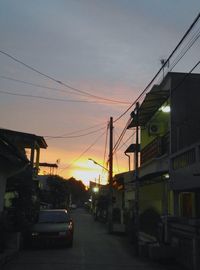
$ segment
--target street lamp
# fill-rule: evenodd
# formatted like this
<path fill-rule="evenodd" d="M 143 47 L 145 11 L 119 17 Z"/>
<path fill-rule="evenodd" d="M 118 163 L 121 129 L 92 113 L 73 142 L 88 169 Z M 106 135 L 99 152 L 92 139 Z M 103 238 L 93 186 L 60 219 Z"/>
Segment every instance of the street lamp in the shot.
<path fill-rule="evenodd" d="M 93 162 L 93 163 L 103 168 L 104 170 L 109 171 L 108 169 L 94 160 L 90 158 L 87 159 Z"/>

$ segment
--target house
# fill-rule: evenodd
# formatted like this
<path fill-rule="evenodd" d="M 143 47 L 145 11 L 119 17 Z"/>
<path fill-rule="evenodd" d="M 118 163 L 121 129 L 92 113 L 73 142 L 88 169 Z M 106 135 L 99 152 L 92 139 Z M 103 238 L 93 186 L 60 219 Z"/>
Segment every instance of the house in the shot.
<path fill-rule="evenodd" d="M 125 232 L 129 235 L 131 235 L 131 231 L 133 226 L 133 212 L 135 193 L 134 185 L 133 181 L 134 177 L 134 171 L 127 171 L 129 172 L 125 172 L 114 175 L 113 180 L 113 195 L 114 199 L 113 204 L 113 229 L 114 231 Z"/>
<path fill-rule="evenodd" d="M 140 126 L 140 152 L 139 185 L 139 211 L 140 219 L 139 223 L 140 235 L 140 239 L 143 239 L 169 245 L 178 251 L 177 256 L 179 262 L 188 267 L 194 269 L 199 263 L 199 259 L 197 255 L 199 252 L 199 233 L 200 183 L 199 179 L 200 175 L 199 167 L 200 155 L 200 125 L 199 127 L 200 116 L 199 112 L 200 98 L 199 88 L 200 84 L 200 74 L 173 73 L 169 72 L 159 85 L 154 85 L 139 107 L 138 114 L 138 125 Z M 137 125 L 136 117 L 133 118 L 128 128 L 135 128 Z"/>
<path fill-rule="evenodd" d="M 8 140 L 4 137 L 5 136 L 0 135 L 0 186 L 0 253 L 3 252 L 6 246 L 5 231 L 4 232 L 5 226 L 5 217 L 6 219 L 3 209 L 4 211 L 4 200 L 6 188 L 7 178 L 18 173 L 19 172 L 25 169 L 25 168 L 28 164 L 28 161 L 24 155 Z"/>
<path fill-rule="evenodd" d="M 47 148 L 47 145 L 43 137 L 27 133 L 4 129 L 0 129 L 0 147 L 2 148 L 0 173 L 1 177 L 0 183 L 2 187 L 0 195 L 1 209 L 0 211 L 4 209 L 7 213 L 7 223 L 6 228 L 10 234 L 12 232 L 23 231 L 28 223 L 32 222 L 35 212 L 34 206 L 38 200 L 37 193 L 38 183 L 36 179 L 39 167 L 40 148 Z"/>
<path fill-rule="evenodd" d="M 183 79 L 184 81 L 181 86 L 171 91 L 171 108 L 172 106 L 170 124 L 171 128 L 170 171 L 171 180 L 169 188 L 173 191 L 173 218 L 168 219 L 168 230 L 170 241 L 173 245 L 177 247 L 179 251 L 178 258 L 180 262 L 189 268 L 196 269 L 200 266 L 200 240 L 199 236 L 200 230 L 200 124 L 200 112 L 199 114 L 200 96 L 199 90 L 200 84 L 200 74 L 188 74 L 190 75 L 179 74 L 179 80 Z"/>
<path fill-rule="evenodd" d="M 20 152 L 15 145 L 12 144 L 7 138 L 0 134 L 0 185 L 0 214 L 2 213 L 4 206 L 4 197 L 5 195 L 7 178 L 12 176 L 18 173 L 26 168 L 28 164 L 28 160 L 25 155 Z"/>

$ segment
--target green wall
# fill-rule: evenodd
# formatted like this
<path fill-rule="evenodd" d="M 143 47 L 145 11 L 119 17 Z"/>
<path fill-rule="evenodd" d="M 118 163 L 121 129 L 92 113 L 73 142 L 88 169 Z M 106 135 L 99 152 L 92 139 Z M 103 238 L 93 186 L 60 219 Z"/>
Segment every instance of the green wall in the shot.
<path fill-rule="evenodd" d="M 162 201 L 163 197 L 164 183 L 154 183 L 156 184 L 151 184 L 140 187 L 139 198 L 140 213 L 141 213 L 150 208 L 154 208 L 161 216 L 162 214 Z"/>
<path fill-rule="evenodd" d="M 141 127 L 141 149 L 142 149 L 147 145 L 153 141 L 157 136 L 162 136 L 169 131 L 169 119 L 170 113 L 165 113 L 160 110 L 159 111 L 158 110 L 147 124 L 146 127 Z M 153 135 L 149 133 L 149 124 L 152 124 L 150 123 L 157 124 L 159 127 L 160 133 L 155 135 Z M 167 105 L 168 101 L 163 105 L 163 106 Z"/>

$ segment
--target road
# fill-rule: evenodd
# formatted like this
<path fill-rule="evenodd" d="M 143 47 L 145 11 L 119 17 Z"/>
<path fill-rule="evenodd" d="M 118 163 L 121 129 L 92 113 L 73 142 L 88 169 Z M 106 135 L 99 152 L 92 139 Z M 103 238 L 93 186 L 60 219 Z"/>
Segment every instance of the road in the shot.
<path fill-rule="evenodd" d="M 14 260 L 8 264 L 4 266 L 3 270 L 62 270 L 66 269 L 75 270 L 134 270 L 163 270 L 169 269 L 177 270 L 173 266 L 166 268 L 165 266 L 153 263 L 147 260 L 144 260 L 134 257 L 133 252 L 133 247 L 128 242 L 126 238 L 122 236 L 110 235 L 107 232 L 106 225 L 94 221 L 91 215 L 83 209 L 77 209 L 73 211 L 73 217 L 75 222 L 74 243 L 73 248 L 46 248 L 40 249 L 22 250 Z"/>

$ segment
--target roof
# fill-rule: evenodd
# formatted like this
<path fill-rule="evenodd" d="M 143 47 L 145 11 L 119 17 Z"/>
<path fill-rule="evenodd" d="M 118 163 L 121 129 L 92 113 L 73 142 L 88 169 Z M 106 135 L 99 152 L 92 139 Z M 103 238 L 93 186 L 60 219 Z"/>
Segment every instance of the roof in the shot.
<path fill-rule="evenodd" d="M 139 120 L 139 126 L 145 126 L 146 124 L 156 112 L 169 97 L 169 90 L 161 90 L 160 86 L 158 85 L 154 85 L 150 92 L 147 93 L 146 96 L 141 105 L 139 108 L 138 114 Z M 136 120 L 134 117 L 128 127 L 128 129 L 136 126 Z"/>
<path fill-rule="evenodd" d="M 34 142 L 36 142 L 39 146 L 41 148 L 47 149 L 47 144 L 45 140 L 42 136 L 38 136 L 33 134 L 16 131 L 5 129 L 0 129 L 0 135 L 2 135 L 14 144 L 25 148 L 31 148 Z"/>
<path fill-rule="evenodd" d="M 6 167 L 6 164 L 12 164 L 12 166 L 17 165 L 20 167 L 22 167 L 26 166 L 29 162 L 27 158 L 23 153 L 19 151 L 15 145 L 14 145 L 6 138 L 1 134 L 0 135 L 0 157 L 1 169 L 4 167 Z"/>

